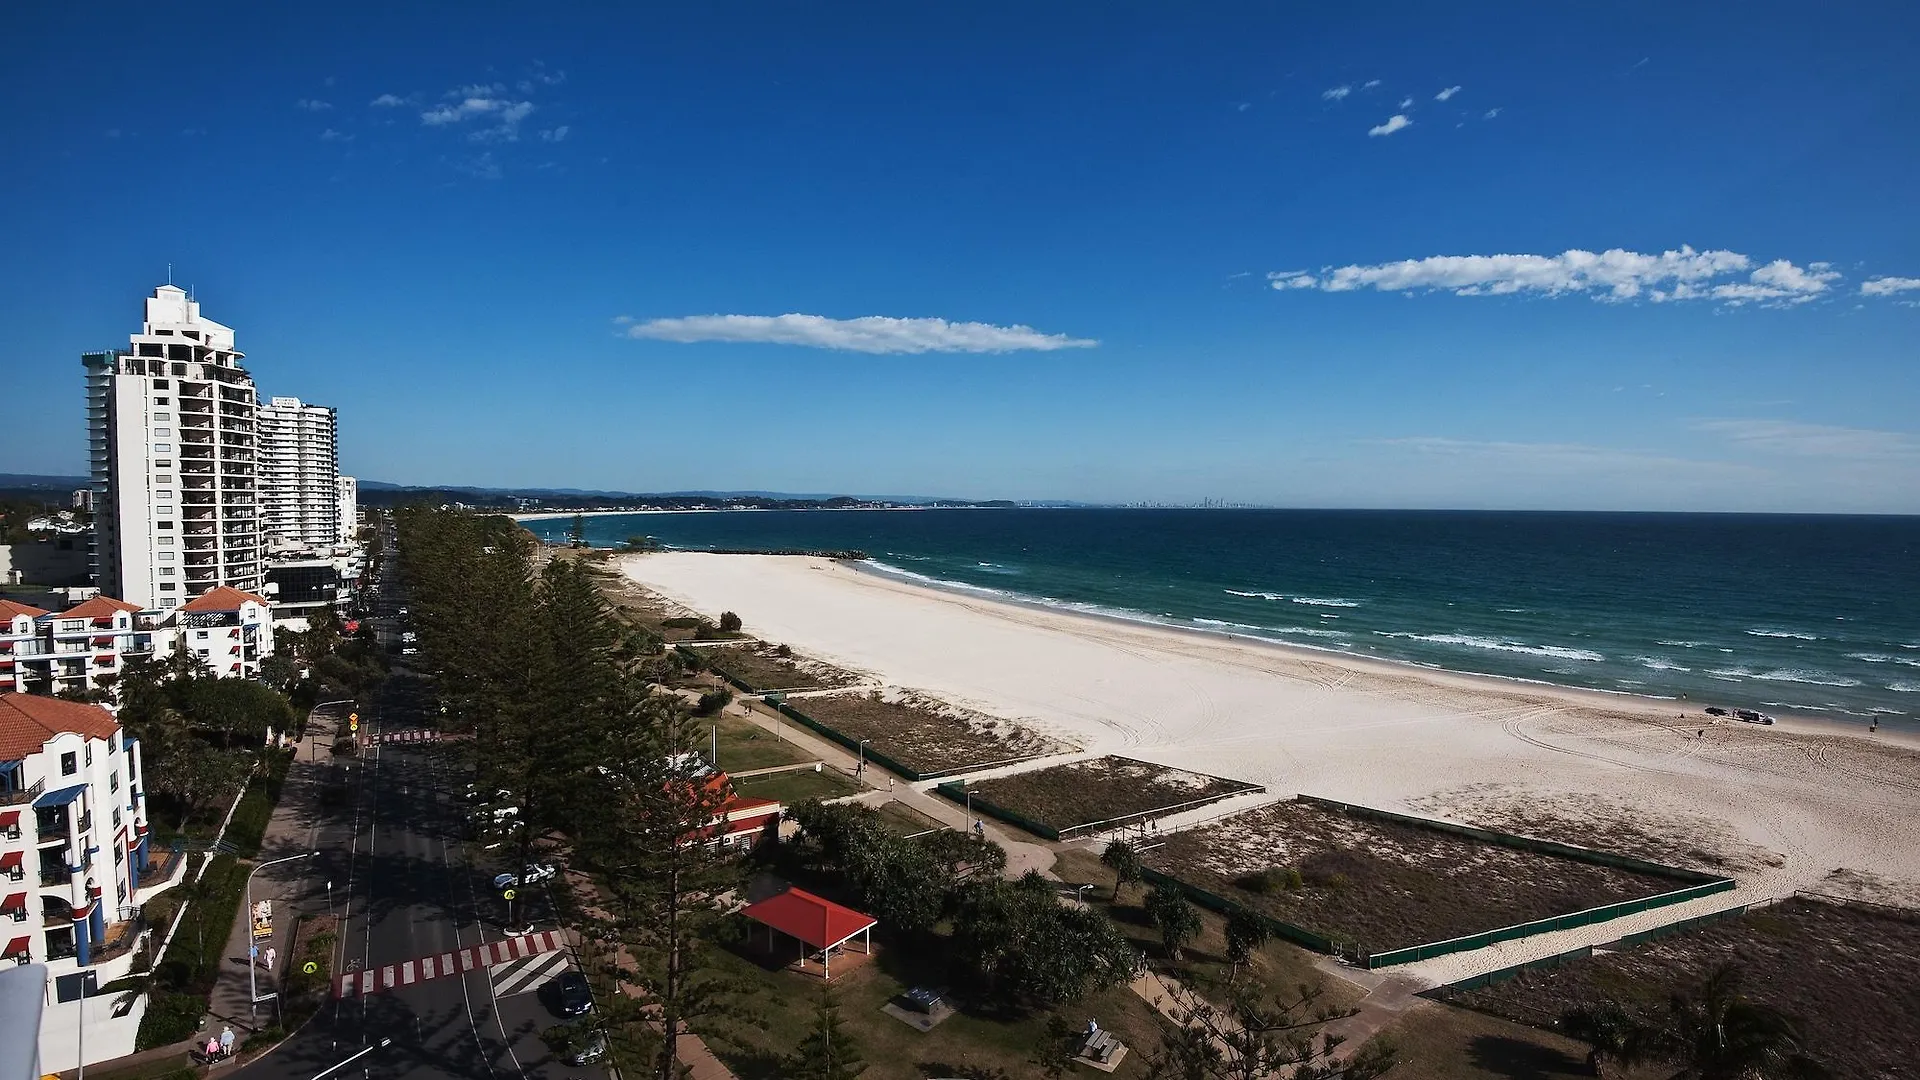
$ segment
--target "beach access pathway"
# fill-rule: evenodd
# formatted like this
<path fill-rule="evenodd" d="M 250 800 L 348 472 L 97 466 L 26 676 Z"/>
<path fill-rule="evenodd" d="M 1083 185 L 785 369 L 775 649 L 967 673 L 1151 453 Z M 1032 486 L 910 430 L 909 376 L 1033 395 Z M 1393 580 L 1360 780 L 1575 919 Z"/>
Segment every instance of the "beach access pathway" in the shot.
<path fill-rule="evenodd" d="M 869 803 L 876 791 L 937 821 L 964 832 L 972 830 L 977 822 L 968 820 L 964 808 L 931 793 L 931 788 L 940 781 L 922 781 L 918 787 L 870 762 L 861 773 L 857 756 L 834 743 L 782 718 L 759 701 L 744 696 L 728 707 L 769 732 L 861 782 L 869 791 L 855 798 Z M 1006 878 L 1018 879 L 1031 869 L 1051 878 L 1056 857 L 1054 849 L 1044 844 L 1022 840 L 997 821 L 977 817 L 983 835 L 1007 851 Z"/>

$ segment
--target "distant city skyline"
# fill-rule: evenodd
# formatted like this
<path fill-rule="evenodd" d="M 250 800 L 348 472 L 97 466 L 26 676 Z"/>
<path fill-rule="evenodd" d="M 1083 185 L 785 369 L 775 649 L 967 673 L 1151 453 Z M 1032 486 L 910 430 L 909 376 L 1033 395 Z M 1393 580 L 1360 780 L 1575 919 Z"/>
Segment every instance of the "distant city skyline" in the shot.
<path fill-rule="evenodd" d="M 8 13 L 8 36 L 27 45 L 0 79 L 27 108 L 0 120 L 11 151 L 0 194 L 13 207 L 0 283 L 12 305 L 0 473 L 86 474 L 83 353 L 121 343 L 143 300 L 171 277 L 235 328 L 263 398 L 294 395 L 339 409 L 339 471 L 398 484 L 640 491 L 755 490 L 1138 504 L 1920 513 L 1920 226 L 1905 212 L 1920 150 L 1911 136 L 1920 80 L 1907 55 L 1920 11 L 1751 5 L 1732 10 L 1633 3 L 1601 13 L 1513 3 L 1456 13 L 1414 4 L 1367 9 L 1021 7 L 504 10 L 473 20 L 467 7 L 347 5 L 225 18 L 129 8 L 111 20 L 51 6 Z M 177 70 L 156 90 L 143 58 L 210 50 L 223 62 Z"/>

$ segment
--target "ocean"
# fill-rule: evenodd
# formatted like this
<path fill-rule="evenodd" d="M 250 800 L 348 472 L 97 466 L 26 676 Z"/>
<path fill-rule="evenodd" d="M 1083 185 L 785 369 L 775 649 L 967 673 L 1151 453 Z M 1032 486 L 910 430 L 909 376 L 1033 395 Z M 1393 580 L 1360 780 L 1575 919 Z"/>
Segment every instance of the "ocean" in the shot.
<path fill-rule="evenodd" d="M 665 513 L 587 517 L 587 541 L 601 548 L 644 534 L 676 549 L 820 549 L 865 551 L 876 570 L 946 587 L 1070 609 L 1458 671 L 1727 706 L 1809 714 L 1920 731 L 1920 518 L 1673 514 L 1117 509 L 786 511 Z M 571 518 L 525 522 L 541 537 L 564 542 Z"/>

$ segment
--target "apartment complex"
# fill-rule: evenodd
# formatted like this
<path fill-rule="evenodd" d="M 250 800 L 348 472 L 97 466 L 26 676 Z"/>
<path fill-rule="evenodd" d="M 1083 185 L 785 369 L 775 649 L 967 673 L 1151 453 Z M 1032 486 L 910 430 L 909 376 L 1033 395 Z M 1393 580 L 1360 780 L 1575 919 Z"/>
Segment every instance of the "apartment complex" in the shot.
<path fill-rule="evenodd" d="M 259 409 L 259 491 L 263 527 L 268 544 L 274 547 L 306 547 L 329 546 L 342 542 L 337 444 L 337 417 L 334 409 L 305 403 L 297 397 L 275 397 Z"/>
<path fill-rule="evenodd" d="M 85 354 L 89 440 L 96 518 L 92 563 L 97 586 L 143 609 L 169 610 L 218 585 L 258 591 L 264 582 L 257 484 L 255 387 L 234 346 L 234 330 L 201 316 L 199 304 L 177 287 L 166 284 L 145 301 L 145 320 L 127 350 Z"/>
<path fill-rule="evenodd" d="M 129 659 L 154 654 L 154 629 L 164 617 L 102 594 L 58 614 L 0 598 L 0 691 L 54 695 L 68 691 L 110 690 Z"/>
<path fill-rule="evenodd" d="M 143 882 L 152 868 L 140 747 L 135 739 L 124 736 L 111 714 L 96 706 L 25 694 L 0 694 L 0 961 L 46 964 L 55 985 L 89 967 L 97 967 L 95 979 L 101 985 L 125 974 L 135 952 L 137 927 L 129 924 L 139 906 L 179 877 Z"/>
<path fill-rule="evenodd" d="M 358 530 L 358 520 L 357 479 L 351 476 L 340 476 L 338 480 L 337 493 L 340 528 L 339 543 L 352 543 L 356 538 Z"/>

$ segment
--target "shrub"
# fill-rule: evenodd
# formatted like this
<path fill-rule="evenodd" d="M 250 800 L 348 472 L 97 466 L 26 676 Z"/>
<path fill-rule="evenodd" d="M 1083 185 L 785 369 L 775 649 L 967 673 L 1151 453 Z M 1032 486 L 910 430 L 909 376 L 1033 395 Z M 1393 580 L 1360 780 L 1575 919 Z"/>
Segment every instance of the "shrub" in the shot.
<path fill-rule="evenodd" d="M 142 1050 L 172 1044 L 195 1036 L 207 1004 L 205 999 L 191 994 L 165 990 L 157 990 L 152 993 L 136 1037 L 136 1050 Z"/>
<path fill-rule="evenodd" d="M 670 629 L 693 629 L 703 621 L 692 617 L 674 617 L 661 620 L 662 627 Z"/>
<path fill-rule="evenodd" d="M 743 625 L 740 617 L 732 611 L 725 611 L 720 615 L 719 628 L 722 632 L 732 633 L 739 632 Z"/>
<path fill-rule="evenodd" d="M 1257 894 L 1267 894 L 1283 890 L 1291 891 L 1302 887 L 1303 881 L 1299 869 L 1291 867 L 1269 867 L 1256 872 L 1243 875 L 1234 881 L 1238 887 Z"/>
<path fill-rule="evenodd" d="M 711 716 L 718 713 L 733 700 L 734 695 L 730 689 L 720 688 L 704 692 L 700 695 L 695 711 L 696 715 L 703 716 Z"/>
<path fill-rule="evenodd" d="M 780 644 L 775 647 L 774 651 L 776 655 L 782 658 L 791 658 L 793 654 L 791 647 L 785 644 Z"/>

